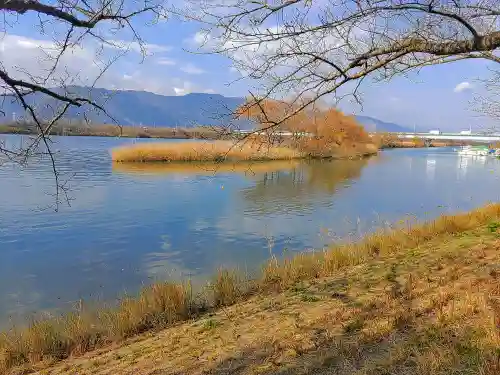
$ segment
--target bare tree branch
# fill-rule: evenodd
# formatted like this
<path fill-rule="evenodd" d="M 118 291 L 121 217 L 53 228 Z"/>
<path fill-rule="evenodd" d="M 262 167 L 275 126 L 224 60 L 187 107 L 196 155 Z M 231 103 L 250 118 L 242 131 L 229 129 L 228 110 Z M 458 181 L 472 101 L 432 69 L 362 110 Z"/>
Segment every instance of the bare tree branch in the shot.
<path fill-rule="evenodd" d="M 485 88 L 485 92 L 481 94 L 477 94 L 474 99 L 473 107 L 475 111 L 484 116 L 485 115 L 498 121 L 500 121 L 500 70 L 496 70 L 498 71 L 493 71 L 491 77 L 486 79 L 482 79 L 481 81 Z M 499 130 L 497 129 L 486 129 L 489 130 Z"/>
<path fill-rule="evenodd" d="M 110 0 L 103 2 L 97 10 L 92 9 L 86 2 L 82 1 L 86 6 L 84 9 L 76 4 L 70 5 L 60 0 L 60 7 L 49 5 L 36 0 L 0 0 L 0 10 L 4 10 L 23 14 L 30 11 L 60 19 L 70 24 L 75 27 L 87 28 L 92 29 L 101 21 L 107 20 L 118 21 L 125 21 L 139 14 L 146 12 L 155 10 L 156 6 L 147 6 L 135 11 L 128 13 L 121 13 L 123 7 L 119 6 L 114 9 L 110 7 L 115 1 Z M 63 8 L 69 8 L 74 12 L 86 17 L 86 19 L 82 19 L 77 17 L 68 11 L 64 11 Z"/>
<path fill-rule="evenodd" d="M 249 78 L 257 79 L 264 85 L 254 96 L 260 100 L 287 98 L 293 97 L 292 102 L 301 103 L 271 125 L 277 126 L 319 100 L 327 98 L 342 99 L 349 93 L 360 103 L 358 90 L 364 78 L 387 79 L 429 66 L 471 59 L 485 59 L 495 64 L 500 63 L 500 11 L 497 0 L 376 0 L 327 0 L 321 3 L 305 0 L 220 0 L 207 0 L 203 5 L 184 12 L 187 17 L 202 22 L 207 43 L 200 47 L 203 52 L 222 54 L 232 59 L 235 66 Z"/>
<path fill-rule="evenodd" d="M 8 57 L 5 53 L 0 58 L 0 84 L 2 100 L 0 106 L 0 113 L 6 115 L 4 108 L 8 102 L 17 102 L 24 111 L 20 116 L 21 120 L 32 122 L 38 133 L 29 144 L 20 149 L 10 149 L 4 145 L 0 145 L 0 153 L 9 160 L 24 164 L 34 155 L 46 156 L 50 159 L 55 179 L 55 193 L 56 209 L 62 200 L 63 192 L 67 202 L 67 181 L 62 181 L 57 169 L 55 157 L 51 147 L 50 135 L 54 126 L 65 117 L 71 107 L 83 108 L 81 114 L 85 119 L 87 110 L 98 111 L 106 115 L 113 123 L 114 119 L 105 111 L 104 101 L 87 96 L 80 90 L 74 90 L 70 87 L 79 83 L 79 73 L 68 67 L 66 57 L 90 47 L 95 53 L 94 59 L 91 63 L 96 73 L 93 80 L 89 76 L 82 77 L 84 85 L 93 88 L 113 63 L 126 52 L 128 43 L 144 57 L 148 49 L 133 24 L 135 17 L 149 15 L 154 20 L 164 13 L 161 0 L 0 0 L 0 10 L 3 16 L 3 38 L 16 34 L 16 26 L 26 19 L 37 32 L 47 38 L 37 49 L 45 58 L 41 57 L 36 72 L 13 64 L 6 64 Z M 126 39 L 133 39 L 124 46 L 114 44 L 109 38 L 122 32 Z M 27 16 L 31 13 L 38 17 Z M 105 52 L 103 52 L 105 46 L 109 46 Z"/>

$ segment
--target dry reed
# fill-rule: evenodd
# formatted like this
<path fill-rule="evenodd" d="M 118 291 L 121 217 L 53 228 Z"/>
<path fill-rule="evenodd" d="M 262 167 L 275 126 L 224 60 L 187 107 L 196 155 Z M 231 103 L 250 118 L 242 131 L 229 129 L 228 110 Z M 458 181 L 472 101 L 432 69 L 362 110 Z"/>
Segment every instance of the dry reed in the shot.
<path fill-rule="evenodd" d="M 423 224 L 410 226 L 402 229 L 384 230 L 368 235 L 360 242 L 333 245 L 326 250 L 320 252 L 299 254 L 291 258 L 280 261 L 274 259 L 264 268 L 262 286 L 269 287 L 273 285 L 283 289 L 300 281 L 320 277 L 330 276 L 342 267 L 357 265 L 373 258 L 402 250 L 406 248 L 410 249 L 441 235 L 459 233 L 476 228 L 500 217 L 500 204 L 491 204 L 471 212 L 442 216 L 434 220 Z"/>
<path fill-rule="evenodd" d="M 82 307 L 75 312 L 59 317 L 34 321 L 26 327 L 20 328 L 16 327 L 0 335 L 0 373 L 7 373 L 11 368 L 22 366 L 27 370 L 42 361 L 55 361 L 85 352 L 145 331 L 165 328 L 175 323 L 199 316 L 206 311 L 235 303 L 254 293 L 287 288 L 301 281 L 335 275 L 340 269 L 369 261 L 380 256 L 412 249 L 442 235 L 458 234 L 491 223 L 500 218 L 500 204 L 491 204 L 470 212 L 447 216 L 442 216 L 430 222 L 399 229 L 381 231 L 370 235 L 360 242 L 335 245 L 324 251 L 313 253 L 302 253 L 286 260 L 271 259 L 260 274 L 252 281 L 239 277 L 237 273 L 224 270 L 220 270 L 203 294 L 193 294 L 189 283 L 158 283 L 146 288 L 137 297 L 128 297 L 121 300 L 117 307 L 98 310 L 88 310 Z"/>
<path fill-rule="evenodd" d="M 251 142 L 239 142 L 223 141 L 205 142 L 201 141 L 199 142 L 165 143 L 144 143 L 119 147 L 112 150 L 112 160 L 115 162 L 183 162 L 204 161 L 209 162 L 254 161 L 277 160 L 290 160 L 302 157 L 299 152 L 290 148 L 285 147 L 273 146 Z"/>

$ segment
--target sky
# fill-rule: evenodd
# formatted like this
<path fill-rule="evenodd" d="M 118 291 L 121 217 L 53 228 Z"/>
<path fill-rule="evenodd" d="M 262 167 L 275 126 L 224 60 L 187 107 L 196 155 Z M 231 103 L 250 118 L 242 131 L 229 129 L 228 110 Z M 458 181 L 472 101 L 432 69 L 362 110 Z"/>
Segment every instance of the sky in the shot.
<path fill-rule="evenodd" d="M 126 31 L 115 34 L 105 30 L 103 35 L 113 43 L 114 47 L 101 45 L 94 40 L 82 43 L 81 47 L 73 49 L 63 57 L 64 76 L 77 84 L 91 84 L 110 59 L 121 55 L 95 84 L 99 87 L 134 90 L 143 90 L 166 95 L 184 95 L 191 92 L 217 93 L 227 96 L 246 96 L 257 83 L 243 78 L 232 66 L 230 60 L 222 56 L 199 53 L 200 25 L 192 22 L 186 22 L 178 18 L 163 19 L 152 25 L 149 18 L 141 16 L 134 21 L 134 27 L 145 43 L 147 54 L 143 56 L 137 43 L 130 43 L 131 35 Z M 437 128 L 444 130 L 462 130 L 470 128 L 476 130 L 493 125 L 493 120 L 482 117 L 474 111 L 472 102 L 476 94 L 481 93 L 484 89 L 478 78 L 488 78 L 490 65 L 482 60 L 470 60 L 452 64 L 429 67 L 407 77 L 397 77 L 389 81 L 365 83 L 361 88 L 363 107 L 348 101 L 340 103 L 340 107 L 344 112 L 366 115 L 412 128 L 422 129 Z M 7 20 L 0 38 L 0 59 L 8 71 L 24 69 L 33 74 L 40 74 L 51 65 L 47 58 L 54 49 L 54 40 L 60 39 L 61 34 L 57 27 L 48 27 L 43 30 L 35 26 L 39 24 L 32 13 Z"/>

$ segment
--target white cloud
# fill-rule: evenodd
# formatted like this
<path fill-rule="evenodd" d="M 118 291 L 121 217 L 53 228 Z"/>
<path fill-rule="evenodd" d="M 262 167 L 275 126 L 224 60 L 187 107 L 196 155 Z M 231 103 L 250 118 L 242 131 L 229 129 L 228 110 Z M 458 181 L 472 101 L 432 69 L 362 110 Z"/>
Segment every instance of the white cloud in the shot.
<path fill-rule="evenodd" d="M 176 84 L 173 88 L 175 95 L 180 96 L 188 94 L 193 92 L 214 93 L 216 91 L 210 88 L 205 89 L 196 84 L 191 83 L 193 82 L 188 81 L 184 81 L 176 80 Z"/>
<path fill-rule="evenodd" d="M 6 37 L 6 43 L 13 42 L 20 48 L 33 49 L 38 48 L 42 48 L 48 50 L 54 50 L 57 48 L 56 44 L 50 41 L 42 40 L 34 40 L 19 36 L 14 35 L 10 35 Z M 4 45 L 5 41 L 1 44 Z"/>
<path fill-rule="evenodd" d="M 472 89 L 472 84 L 466 81 L 465 81 L 456 85 L 453 91 L 456 93 L 458 93 L 463 92 L 463 91 Z"/>
<path fill-rule="evenodd" d="M 107 40 L 107 43 L 102 44 L 106 47 L 123 50 L 128 50 L 133 51 L 139 53 L 144 53 L 148 55 L 150 54 L 166 52 L 172 50 L 172 46 L 154 44 L 148 43 L 140 43 L 136 41 L 111 40 L 110 40 Z"/>
<path fill-rule="evenodd" d="M 194 83 L 172 75 L 172 69 L 166 69 L 160 65 L 169 66 L 173 65 L 177 62 L 168 58 L 146 59 L 142 65 L 133 63 L 128 58 L 119 58 L 100 78 L 101 73 L 113 56 L 121 56 L 121 52 L 114 48 L 108 48 L 102 49 L 100 44 L 90 40 L 83 45 L 69 48 L 59 61 L 59 67 L 49 80 L 48 85 L 59 86 L 64 85 L 88 85 L 93 84 L 96 78 L 100 77 L 95 85 L 98 87 L 121 90 L 142 90 L 165 95 L 184 95 L 191 92 L 214 92 L 201 82 Z M 33 82 L 33 77 L 37 77 L 35 81 L 41 82 L 47 75 L 54 62 L 54 58 L 59 51 L 57 44 L 49 39 L 39 39 L 3 33 L 0 37 L 0 52 L 4 69 L 14 78 L 23 79 Z M 204 71 L 192 64 L 187 64 L 184 68 L 192 74 L 199 74 Z"/>
<path fill-rule="evenodd" d="M 183 88 L 174 87 L 173 89 L 175 93 L 175 95 L 180 96 L 184 95 L 188 93 L 189 93 L 189 91 Z"/>
<path fill-rule="evenodd" d="M 206 45 L 211 41 L 211 37 L 210 33 L 202 31 L 198 31 L 190 38 L 184 40 L 185 43 L 191 46 L 198 47 L 200 47 Z"/>
<path fill-rule="evenodd" d="M 186 73 L 196 75 L 205 73 L 205 71 L 191 63 L 189 63 L 182 67 L 181 66 L 181 70 Z"/>
<path fill-rule="evenodd" d="M 196 32 L 194 36 L 193 37 L 193 41 L 199 45 L 203 44 L 205 42 L 209 39 L 209 34 L 202 32 Z"/>
<path fill-rule="evenodd" d="M 41 39 L 34 39 L 12 34 L 3 34 L 0 40 L 0 50 L 2 54 L 2 64 L 7 73 L 13 77 L 30 81 L 41 82 L 48 78 L 44 84 L 48 85 L 75 84 L 86 84 L 93 81 L 99 74 L 105 64 L 107 57 L 95 47 L 89 45 L 69 47 L 59 59 L 57 69 L 50 74 L 57 57 L 61 50 L 53 41 Z"/>
<path fill-rule="evenodd" d="M 176 61 L 175 61 L 171 59 L 166 58 L 163 58 L 156 60 L 156 64 L 163 65 L 172 66 L 176 65 Z"/>
<path fill-rule="evenodd" d="M 280 25 L 270 25 L 266 27 L 242 29 L 240 34 L 235 33 L 229 38 L 225 35 L 215 32 L 211 34 L 204 32 L 194 34 L 191 39 L 191 44 L 196 44 L 204 50 L 226 50 L 234 65 L 231 73 L 239 72 L 243 76 L 247 76 L 254 72 L 263 77 L 262 81 L 266 81 L 269 77 L 272 83 L 275 75 L 284 76 L 293 72 L 297 66 L 305 64 L 317 74 L 325 75 L 331 73 L 331 65 L 324 63 L 310 64 L 310 57 L 294 55 L 293 46 L 285 40 L 275 37 L 287 31 L 286 26 Z M 366 44 L 366 40 L 369 36 L 367 32 L 358 27 L 353 27 L 345 30 L 338 28 L 327 31 L 322 30 L 315 33 L 310 33 L 297 37 L 297 41 L 303 51 L 326 55 L 328 59 L 340 65 L 345 64 L 351 51 L 344 46 L 346 37 L 355 42 L 355 46 L 360 48 Z M 313 86 L 315 82 L 310 82 L 318 79 L 312 74 L 306 79 L 300 75 L 306 74 L 303 70 L 295 74 L 300 77 L 303 84 L 297 85 L 296 91 L 301 92 L 304 86 Z M 275 60 L 270 64 L 266 64 L 270 57 L 275 56 L 278 50 L 283 57 Z M 251 34 L 260 34 L 252 38 Z M 296 95 L 296 93 L 289 92 L 290 95 Z"/>

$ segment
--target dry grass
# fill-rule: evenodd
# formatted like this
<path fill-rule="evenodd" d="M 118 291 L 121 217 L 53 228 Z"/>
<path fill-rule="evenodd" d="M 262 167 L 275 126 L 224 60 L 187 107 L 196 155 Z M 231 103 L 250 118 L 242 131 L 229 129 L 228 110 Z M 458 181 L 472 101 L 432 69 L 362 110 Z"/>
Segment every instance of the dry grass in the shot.
<path fill-rule="evenodd" d="M 276 160 L 278 161 L 254 162 L 238 162 L 212 163 L 208 162 L 202 163 L 174 163 L 120 163 L 116 162 L 112 163 L 112 168 L 113 172 L 132 174 L 152 174 L 165 175 L 179 173 L 184 175 L 188 174 L 204 175 L 218 173 L 235 173 L 250 174 L 292 169 L 298 165 L 298 161 L 293 160 L 289 161 Z"/>
<path fill-rule="evenodd" d="M 292 160 L 302 157 L 297 151 L 286 147 L 272 146 L 248 142 L 235 143 L 230 141 L 215 141 L 213 142 L 193 142 L 171 143 L 145 143 L 128 146 L 119 147 L 112 150 L 112 160 L 115 162 L 191 162 L 195 161 L 218 162 L 225 161 L 229 162 L 238 161 Z"/>
<path fill-rule="evenodd" d="M 408 224 L 408 228 L 391 230 L 385 230 L 369 235 L 360 242 L 334 245 L 322 252 L 300 254 L 284 261 L 272 260 L 264 270 L 263 278 L 265 286 L 274 285 L 282 289 L 304 280 L 330 276 L 343 267 L 357 265 L 377 257 L 416 247 L 438 236 L 449 234 L 455 234 L 476 228 L 500 217 L 500 204 L 492 204 L 480 209 L 465 213 L 440 217 L 427 223 L 412 226 Z"/>
<path fill-rule="evenodd" d="M 405 138 L 399 138 L 396 133 L 377 133 L 372 136 L 373 141 L 379 149 L 396 148 L 420 148 L 427 147 L 423 139 L 415 137 L 411 139 Z M 474 142 L 468 141 L 444 140 L 430 140 L 429 147 L 441 147 L 462 146 L 466 144 L 474 144 Z"/>
<path fill-rule="evenodd" d="M 68 360 L 42 370 L 40 374 L 58 375 L 62 374 L 95 375 L 114 374 L 217 375 L 284 374 L 291 375 L 320 374 L 358 375 L 362 374 L 427 375 L 473 374 L 494 375 L 500 373 L 499 357 L 500 337 L 499 315 L 500 289 L 500 239 L 492 227 L 483 226 L 460 234 L 444 234 L 415 247 L 380 255 L 354 267 L 341 267 L 331 276 L 297 283 L 282 293 L 260 294 L 197 320 L 187 322 L 111 349 Z M 221 278 L 227 280 L 229 273 Z"/>
<path fill-rule="evenodd" d="M 409 139 L 405 139 L 399 138 L 397 134 L 393 133 L 377 133 L 372 136 L 372 140 L 380 149 L 393 148 L 422 148 L 426 146 L 423 139 L 417 138 Z M 441 148 L 442 143 L 440 143 Z"/>
<path fill-rule="evenodd" d="M 188 319 L 194 311 L 192 294 L 188 284 L 158 283 L 143 289 L 139 295 L 133 298 L 123 298 L 117 307 L 98 310 L 87 310 L 82 307 L 77 311 L 63 316 L 49 319 L 35 320 L 27 327 L 13 329 L 0 335 L 0 374 L 12 367 L 46 361 L 55 361 L 83 353 L 143 332 L 147 330 L 164 328 L 176 322 Z M 198 302 L 197 310 L 204 307 Z"/>
<path fill-rule="evenodd" d="M 321 298 L 304 289 L 303 283 L 315 285 L 333 277 L 327 295 L 338 301 L 317 313 L 315 326 L 323 327 L 334 324 L 342 335 L 356 336 L 354 341 L 335 342 L 335 355 L 354 360 L 353 351 L 366 350 L 369 355 L 369 343 L 386 342 L 380 351 L 389 350 L 391 363 L 418 368 L 417 372 L 399 371 L 397 366 L 387 373 L 445 374 L 446 366 L 473 366 L 461 362 L 460 351 L 477 359 L 487 375 L 494 374 L 495 357 L 500 333 L 500 291 L 498 287 L 500 268 L 487 271 L 497 289 L 488 289 L 491 285 L 481 279 L 473 278 L 477 262 L 490 266 L 500 259 L 500 242 L 496 240 L 500 213 L 500 204 L 493 204 L 471 212 L 442 217 L 425 224 L 372 234 L 360 242 L 335 245 L 323 252 L 299 254 L 282 262 L 273 258 L 253 282 L 240 277 L 237 273 L 221 270 L 202 294 L 194 294 L 189 284 L 159 283 L 144 289 L 138 296 L 123 299 L 117 307 L 98 310 L 82 309 L 62 317 L 35 321 L 26 327 L 13 329 L 0 335 L 0 373 L 6 373 L 13 368 L 33 369 L 119 341 L 146 331 L 158 330 L 189 319 L 199 317 L 207 311 L 230 305 L 253 296 L 266 296 L 273 290 L 298 292 L 302 312 L 305 304 L 313 304 Z M 262 327 L 253 327 L 253 334 L 278 333 L 274 325 L 281 324 L 283 315 L 272 313 L 267 321 L 259 323 Z M 293 338 L 297 327 L 311 325 L 309 321 L 295 326 L 284 326 L 279 334 L 285 342 Z M 303 340 L 299 344 L 284 348 L 299 355 L 318 349 L 317 344 L 305 348 Z M 243 307 L 247 330 L 257 318 L 250 308 Z M 449 242 L 463 240 L 466 246 L 474 245 L 465 257 L 463 248 L 450 247 Z M 348 309 L 332 310 L 339 302 L 352 300 L 357 300 Z M 468 273 L 471 278 L 466 290 L 456 284 Z M 477 331 L 468 332 L 461 320 L 477 324 Z M 497 241 L 493 250 L 484 245 L 483 238 Z M 218 330 L 219 321 L 215 320 L 209 324 L 211 333 Z M 412 351 L 417 357 L 409 363 L 404 361 Z M 463 237 L 467 232 L 482 227 L 481 232 Z M 481 296 L 490 290 L 486 303 L 481 301 Z M 272 312 L 277 309 L 273 303 L 265 308 Z M 453 297 L 465 294 L 470 301 Z M 447 270 L 445 279 L 440 278 L 443 268 Z M 404 341 L 400 332 L 410 333 Z M 204 343 L 189 344 L 199 349 Z M 374 370 L 371 365 L 366 368 L 366 373 Z M 452 348 L 446 346 L 453 337 Z M 255 339 L 255 345 L 266 343 Z M 450 306 L 450 298 L 457 303 Z M 387 348 L 389 337 L 391 348 Z"/>

